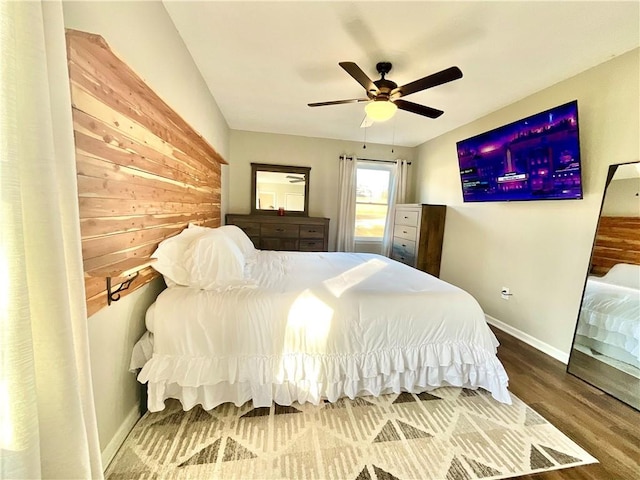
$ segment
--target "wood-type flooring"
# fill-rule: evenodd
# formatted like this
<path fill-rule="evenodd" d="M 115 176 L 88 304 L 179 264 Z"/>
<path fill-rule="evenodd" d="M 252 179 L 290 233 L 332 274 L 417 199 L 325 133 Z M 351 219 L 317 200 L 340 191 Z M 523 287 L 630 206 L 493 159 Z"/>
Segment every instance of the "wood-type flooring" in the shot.
<path fill-rule="evenodd" d="M 519 477 L 524 479 L 541 480 L 619 480 L 640 480 L 640 412 L 572 375 L 566 372 L 566 365 L 496 328 L 492 328 L 501 344 L 498 350 L 498 355 L 510 377 L 509 390 L 597 459 L 601 463 Z"/>

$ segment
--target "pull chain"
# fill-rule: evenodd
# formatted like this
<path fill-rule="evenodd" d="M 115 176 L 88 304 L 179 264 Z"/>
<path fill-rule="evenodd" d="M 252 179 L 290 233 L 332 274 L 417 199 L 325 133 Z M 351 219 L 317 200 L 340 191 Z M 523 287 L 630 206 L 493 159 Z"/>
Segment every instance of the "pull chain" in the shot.
<path fill-rule="evenodd" d="M 392 142 L 392 146 L 391 153 L 394 153 L 395 140 L 396 122 L 396 118 L 394 118 L 393 121 L 393 125 Z"/>

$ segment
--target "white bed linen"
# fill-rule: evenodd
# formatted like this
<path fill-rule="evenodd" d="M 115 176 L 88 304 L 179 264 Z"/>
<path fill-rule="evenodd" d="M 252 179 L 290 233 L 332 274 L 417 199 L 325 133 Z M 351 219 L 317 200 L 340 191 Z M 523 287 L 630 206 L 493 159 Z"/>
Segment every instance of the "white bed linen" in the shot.
<path fill-rule="evenodd" d="M 239 405 L 250 399 L 258 406 L 267 406 L 274 402 L 288 406 L 292 401 L 317 403 L 323 398 L 334 401 L 341 397 L 404 391 L 419 392 L 447 385 L 487 389 L 498 401 L 510 403 L 507 374 L 496 356 L 497 340 L 486 324 L 484 313 L 473 297 L 464 291 L 427 274 L 382 256 L 369 254 L 284 252 L 258 251 L 246 270 L 253 287 L 233 288 L 223 292 L 198 290 L 186 287 L 170 287 L 160 294 L 150 313 L 147 324 L 153 335 L 153 355 L 144 365 L 138 377 L 139 381 L 148 383 L 148 406 L 151 411 L 163 410 L 165 398 L 178 398 L 186 410 L 200 403 L 207 409 L 228 401 Z"/>
<path fill-rule="evenodd" d="M 629 282 L 622 282 L 617 275 L 607 275 L 600 278 L 596 277 L 588 277 L 586 285 L 578 324 L 576 341 L 603 354 L 640 368 L 640 290 L 626 286 Z M 640 275 L 640 266 L 636 268 L 636 275 Z M 611 272 L 615 273 L 614 268 Z"/>

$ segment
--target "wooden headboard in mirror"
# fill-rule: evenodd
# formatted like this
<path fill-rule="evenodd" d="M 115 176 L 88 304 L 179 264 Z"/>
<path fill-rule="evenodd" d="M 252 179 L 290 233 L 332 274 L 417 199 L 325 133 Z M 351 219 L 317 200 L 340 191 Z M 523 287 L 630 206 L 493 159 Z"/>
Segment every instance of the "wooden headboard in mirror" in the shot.
<path fill-rule="evenodd" d="M 289 166 L 251 163 L 251 214 L 277 215 L 280 208 L 287 215 L 308 216 L 310 167 Z"/>
<path fill-rule="evenodd" d="M 601 216 L 598 226 L 592 254 L 590 274 L 601 276 L 605 274 L 615 265 L 621 263 L 640 265 L 640 217 L 609 217 Z"/>
<path fill-rule="evenodd" d="M 591 260 L 590 273 L 599 276 L 606 274 L 614 265 L 622 263 L 640 265 L 640 162 L 629 163 L 611 166 L 603 199 L 601 213 L 596 233 Z"/>
<path fill-rule="evenodd" d="M 126 295 L 157 277 L 157 273 L 149 265 L 149 257 L 161 241 L 180 232 L 190 223 L 214 227 L 220 226 L 221 166 L 226 161 L 122 61 L 111 50 L 103 38 L 97 35 L 67 29 L 66 37 L 76 155 L 80 222 L 88 315 L 92 314 L 108 304 L 106 289 L 108 277 L 112 292 L 138 273 L 128 289 L 117 295 Z"/>

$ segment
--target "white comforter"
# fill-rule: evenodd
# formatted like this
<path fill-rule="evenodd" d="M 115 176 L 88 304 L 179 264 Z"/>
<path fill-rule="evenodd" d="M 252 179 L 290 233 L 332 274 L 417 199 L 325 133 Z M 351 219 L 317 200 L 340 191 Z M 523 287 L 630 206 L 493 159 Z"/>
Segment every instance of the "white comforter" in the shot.
<path fill-rule="evenodd" d="M 608 274 L 601 278 L 589 277 L 586 285 L 578 324 L 576 341 L 607 355 L 640 368 L 640 290 L 633 285 L 629 282 L 616 282 L 616 277 L 612 277 Z M 640 276 L 640 268 L 637 268 L 636 284 Z"/>
<path fill-rule="evenodd" d="M 162 410 L 165 397 L 179 398 L 187 409 L 199 403 L 208 409 L 228 400 L 240 405 L 251 398 L 256 406 L 266 406 L 272 403 L 289 404 L 294 401 L 318 403 L 322 397 L 334 401 L 343 396 L 376 395 L 392 391 L 422 391 L 445 385 L 487 388 L 498 401 L 510 403 L 506 374 L 496 355 L 497 340 L 486 324 L 483 312 L 474 298 L 464 291 L 422 272 L 381 256 L 366 254 L 284 252 L 259 251 L 247 267 L 248 284 L 220 292 L 173 287 L 163 291 L 150 311 L 148 326 L 154 337 L 152 358 L 144 365 L 138 377 L 141 382 L 149 382 L 149 408 L 153 411 Z"/>

